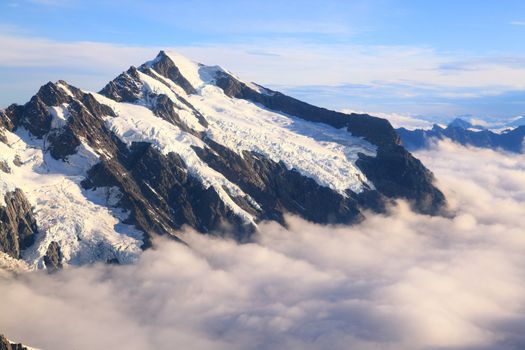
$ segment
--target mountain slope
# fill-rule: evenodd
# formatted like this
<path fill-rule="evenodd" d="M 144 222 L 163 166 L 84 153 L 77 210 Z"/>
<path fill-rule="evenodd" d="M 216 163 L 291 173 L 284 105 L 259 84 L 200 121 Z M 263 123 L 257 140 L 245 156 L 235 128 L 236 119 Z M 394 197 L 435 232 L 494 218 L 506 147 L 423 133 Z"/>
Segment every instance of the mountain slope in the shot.
<path fill-rule="evenodd" d="M 275 220 L 284 224 L 284 213 L 292 213 L 318 223 L 353 223 L 364 219 L 363 210 L 383 211 L 389 199 L 404 198 L 411 202 L 415 210 L 430 214 L 438 214 L 445 203 L 442 193 L 432 185 L 433 176 L 423 165 L 401 146 L 395 131 L 386 120 L 360 114 L 348 115 L 313 106 L 256 84 L 244 82 L 220 67 L 200 65 L 176 54 L 161 51 L 157 57 L 137 68 L 132 67 L 107 84 L 99 93 L 88 93 L 62 82 L 45 84 L 25 106 L 13 105 L 0 113 L 2 161 L 10 171 L 0 175 L 1 197 L 11 196 L 16 187 L 26 195 L 33 208 L 36 225 L 30 230 L 36 241 L 17 254 L 32 267 L 58 268 L 64 264 L 80 264 L 98 261 L 126 263 L 136 259 L 141 249 L 150 246 L 153 235 L 162 234 L 178 239 L 177 233 L 185 224 L 203 233 L 232 234 L 240 241 L 248 240 L 261 220 Z M 0 242 L 0 250 L 14 255 L 8 245 Z M 17 206 L 28 207 L 20 200 Z"/>

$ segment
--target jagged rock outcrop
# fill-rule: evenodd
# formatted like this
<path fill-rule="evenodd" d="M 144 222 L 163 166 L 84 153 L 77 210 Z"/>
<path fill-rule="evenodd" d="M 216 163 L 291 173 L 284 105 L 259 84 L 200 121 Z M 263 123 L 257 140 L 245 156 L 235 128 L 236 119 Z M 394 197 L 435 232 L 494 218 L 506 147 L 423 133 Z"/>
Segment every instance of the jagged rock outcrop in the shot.
<path fill-rule="evenodd" d="M 445 203 L 445 196 L 433 184 L 433 175 L 419 160 L 415 158 L 400 145 L 392 145 L 388 147 L 378 147 L 377 157 L 371 157 L 360 153 L 357 164 L 363 171 L 373 182 L 377 190 L 382 194 L 391 198 L 404 198 L 414 201 L 413 207 L 420 212 L 428 214 L 435 214 L 440 212 L 443 208 L 443 203 Z"/>
<path fill-rule="evenodd" d="M 57 242 L 53 241 L 49 245 L 43 260 L 48 271 L 51 272 L 57 271 L 63 267 L 62 263 L 63 257 L 60 246 Z"/>
<path fill-rule="evenodd" d="M 8 163 L 4 160 L 0 161 L 0 171 L 6 173 L 11 173 L 11 169 Z"/>
<path fill-rule="evenodd" d="M 142 89 L 143 85 L 141 82 L 138 70 L 134 67 L 130 67 L 127 71 L 121 74 L 116 78 L 108 83 L 100 92 L 101 94 L 118 102 L 134 102 L 144 97 Z"/>
<path fill-rule="evenodd" d="M 14 128 L 10 119 L 4 111 L 0 110 L 0 142 L 7 143 L 7 139 L 4 132 L 6 130 L 11 130 Z"/>
<path fill-rule="evenodd" d="M 28 350 L 28 348 L 19 343 L 12 343 L 4 336 L 0 334 L 0 350 Z"/>
<path fill-rule="evenodd" d="M 5 207 L 0 206 L 0 250 L 15 258 L 20 258 L 20 252 L 33 244 L 38 230 L 35 218 L 33 214 L 31 206 L 24 194 L 19 188 L 14 191 L 7 193 L 4 197 L 5 203 Z"/>
<path fill-rule="evenodd" d="M 8 130 L 13 130 L 21 126 L 30 131 L 32 135 L 41 138 L 49 132 L 51 128 L 52 115 L 49 110 L 49 106 L 57 106 L 70 101 L 71 97 L 68 95 L 54 83 L 50 82 L 41 87 L 36 95 L 32 97 L 30 101 L 24 105 L 11 105 L 4 111 L 9 120 L 10 127 L 7 127 Z"/>

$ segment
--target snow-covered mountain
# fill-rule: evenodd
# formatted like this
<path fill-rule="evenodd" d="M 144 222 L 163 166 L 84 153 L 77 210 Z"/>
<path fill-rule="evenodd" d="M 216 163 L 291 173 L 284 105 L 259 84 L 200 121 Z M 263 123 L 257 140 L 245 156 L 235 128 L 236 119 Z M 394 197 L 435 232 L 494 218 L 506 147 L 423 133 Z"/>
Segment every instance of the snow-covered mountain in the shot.
<path fill-rule="evenodd" d="M 57 268 L 69 264 L 82 264 L 100 261 L 123 263 L 133 262 L 156 234 L 167 235 L 179 240 L 178 231 L 185 225 L 204 233 L 233 235 L 240 241 L 249 240 L 261 220 L 274 220 L 284 224 L 284 213 L 292 213 L 317 223 L 354 223 L 364 219 L 363 210 L 382 212 L 387 202 L 396 198 L 408 199 L 416 210 L 429 214 L 438 214 L 446 202 L 442 193 L 434 187 L 432 174 L 401 145 L 395 131 L 386 120 L 363 114 L 346 114 L 316 107 L 253 83 L 244 82 L 223 68 L 195 63 L 175 53 L 161 51 L 155 59 L 121 74 L 97 93 L 83 91 L 62 81 L 46 84 L 24 105 L 12 105 L 0 113 L 0 250 L 4 252 L 0 265 L 6 268 Z"/>

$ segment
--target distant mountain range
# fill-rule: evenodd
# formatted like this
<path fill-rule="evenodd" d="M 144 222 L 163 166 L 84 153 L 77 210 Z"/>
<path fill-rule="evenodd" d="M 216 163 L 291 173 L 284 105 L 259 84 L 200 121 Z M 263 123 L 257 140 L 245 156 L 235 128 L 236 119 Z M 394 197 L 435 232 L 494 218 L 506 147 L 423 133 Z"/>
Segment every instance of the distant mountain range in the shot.
<path fill-rule="evenodd" d="M 479 125 L 475 125 L 461 118 L 456 118 L 445 127 L 442 127 L 436 124 L 430 129 L 420 129 L 410 130 L 402 127 L 395 130 L 401 139 L 404 146 L 410 150 L 415 150 L 428 147 L 433 140 L 439 140 L 448 139 L 463 145 L 502 150 L 517 153 L 524 153 L 525 124 L 525 116 L 508 123 L 499 126 L 499 130 L 490 130 L 483 126 Z"/>

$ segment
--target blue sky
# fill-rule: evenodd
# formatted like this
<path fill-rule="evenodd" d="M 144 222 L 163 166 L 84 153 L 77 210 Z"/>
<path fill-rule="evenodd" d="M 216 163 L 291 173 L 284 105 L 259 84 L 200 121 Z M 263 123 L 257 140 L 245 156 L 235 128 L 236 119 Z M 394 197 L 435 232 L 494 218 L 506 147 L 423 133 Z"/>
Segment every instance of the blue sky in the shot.
<path fill-rule="evenodd" d="M 445 118 L 462 114 L 503 117 L 525 114 L 525 0 L 489 1 L 479 0 L 447 1 L 370 0 L 366 1 L 205 1 L 1 0 L 0 8 L 0 106 L 25 102 L 44 82 L 62 79 L 87 90 L 97 90 L 122 70 L 152 58 L 161 47 L 175 49 L 198 61 L 222 65 L 246 79 L 274 87 L 306 100 L 332 108 L 362 111 L 430 115 Z"/>

